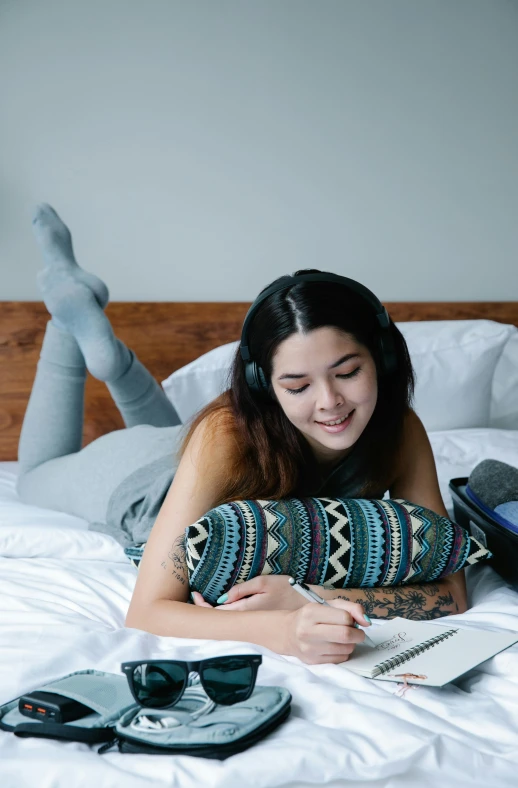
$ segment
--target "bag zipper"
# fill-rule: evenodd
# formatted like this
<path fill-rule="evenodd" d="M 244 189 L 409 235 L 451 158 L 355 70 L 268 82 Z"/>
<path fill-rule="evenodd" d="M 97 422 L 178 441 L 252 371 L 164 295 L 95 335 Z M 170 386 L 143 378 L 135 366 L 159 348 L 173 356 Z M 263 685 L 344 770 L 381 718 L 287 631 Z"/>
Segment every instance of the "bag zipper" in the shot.
<path fill-rule="evenodd" d="M 111 740 L 104 744 L 97 750 L 97 754 L 103 754 L 119 745 L 119 752 L 120 750 L 120 739 L 117 735 Z"/>
<path fill-rule="evenodd" d="M 111 741 L 103 745 L 97 750 L 97 754 L 103 754 L 118 746 L 119 752 L 150 754 L 189 754 L 194 756 L 219 758 L 220 756 L 225 757 L 236 754 L 246 748 L 242 745 L 250 746 L 263 738 L 286 719 L 291 711 L 291 697 L 274 717 L 268 719 L 265 723 L 234 742 L 219 744 L 199 744 L 182 747 L 176 747 L 158 742 L 151 744 L 132 736 L 118 735 Z"/>

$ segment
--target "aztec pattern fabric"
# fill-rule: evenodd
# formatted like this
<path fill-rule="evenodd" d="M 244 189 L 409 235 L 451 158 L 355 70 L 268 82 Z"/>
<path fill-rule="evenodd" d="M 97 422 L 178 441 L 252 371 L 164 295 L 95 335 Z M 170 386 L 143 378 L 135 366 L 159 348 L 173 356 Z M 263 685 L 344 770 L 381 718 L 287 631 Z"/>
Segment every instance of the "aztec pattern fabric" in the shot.
<path fill-rule="evenodd" d="M 332 588 L 389 586 L 407 583 L 427 582 L 450 575 L 463 567 L 491 557 L 491 553 L 462 527 L 426 508 L 402 499 L 288 498 L 279 500 L 248 500 L 231 502 L 212 509 L 186 530 L 185 540 L 187 565 L 191 590 L 197 590 L 212 604 L 233 586 L 259 575 L 274 574 L 290 575 L 307 583 Z"/>

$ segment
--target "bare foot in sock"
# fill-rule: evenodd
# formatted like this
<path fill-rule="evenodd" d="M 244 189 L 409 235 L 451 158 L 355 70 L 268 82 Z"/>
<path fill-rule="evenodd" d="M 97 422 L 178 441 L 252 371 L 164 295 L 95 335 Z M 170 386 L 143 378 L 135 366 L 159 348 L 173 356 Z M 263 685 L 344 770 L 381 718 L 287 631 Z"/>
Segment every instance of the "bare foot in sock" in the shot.
<path fill-rule="evenodd" d="M 44 302 L 52 317 L 52 323 L 58 328 L 69 332 L 74 336 L 83 354 L 87 368 L 95 378 L 108 382 L 116 380 L 130 367 L 132 353 L 115 337 L 110 323 L 103 310 L 108 300 L 108 290 L 102 280 L 80 268 L 74 258 L 70 232 L 49 205 L 38 206 L 33 223 L 37 239 L 43 251 L 45 266 L 37 277 L 38 285 L 43 297 Z"/>
<path fill-rule="evenodd" d="M 41 203 L 35 210 L 32 222 L 34 234 L 42 252 L 46 268 L 49 274 L 48 279 L 63 279 L 70 276 L 89 287 L 94 293 L 100 306 L 104 309 L 109 301 L 109 291 L 104 282 L 96 276 L 83 270 L 78 264 L 74 256 L 71 233 L 52 207 L 45 203 Z"/>

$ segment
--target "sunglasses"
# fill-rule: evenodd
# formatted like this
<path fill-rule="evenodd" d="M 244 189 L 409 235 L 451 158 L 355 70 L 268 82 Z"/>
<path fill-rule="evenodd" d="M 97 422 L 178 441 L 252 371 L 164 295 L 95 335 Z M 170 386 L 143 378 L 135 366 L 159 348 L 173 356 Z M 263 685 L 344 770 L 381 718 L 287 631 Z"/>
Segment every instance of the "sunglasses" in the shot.
<path fill-rule="evenodd" d="M 134 661 L 121 664 L 121 669 L 126 675 L 132 695 L 139 704 L 151 708 L 168 708 L 173 706 L 179 701 L 188 685 L 190 672 L 198 673 L 200 682 L 208 697 L 217 704 L 230 705 L 248 699 L 254 690 L 258 668 L 262 661 L 261 655 L 237 655 L 211 658 L 198 661 L 165 660 L 155 661 Z"/>

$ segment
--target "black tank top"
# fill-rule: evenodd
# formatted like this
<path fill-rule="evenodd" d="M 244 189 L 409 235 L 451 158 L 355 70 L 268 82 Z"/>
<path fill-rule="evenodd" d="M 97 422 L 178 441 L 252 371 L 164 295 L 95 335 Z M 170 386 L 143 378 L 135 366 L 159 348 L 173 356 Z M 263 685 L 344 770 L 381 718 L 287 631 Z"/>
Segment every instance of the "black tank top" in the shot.
<path fill-rule="evenodd" d="M 360 455 L 357 444 L 350 453 L 328 474 L 323 474 L 320 479 L 315 480 L 316 484 L 315 486 L 316 492 L 312 492 L 313 497 L 327 497 L 334 498 L 338 497 L 347 498 L 357 498 L 361 496 L 361 490 L 366 480 L 364 472 L 362 472 Z M 373 494 L 367 496 L 372 499 L 382 499 L 386 491 L 380 488 Z"/>

